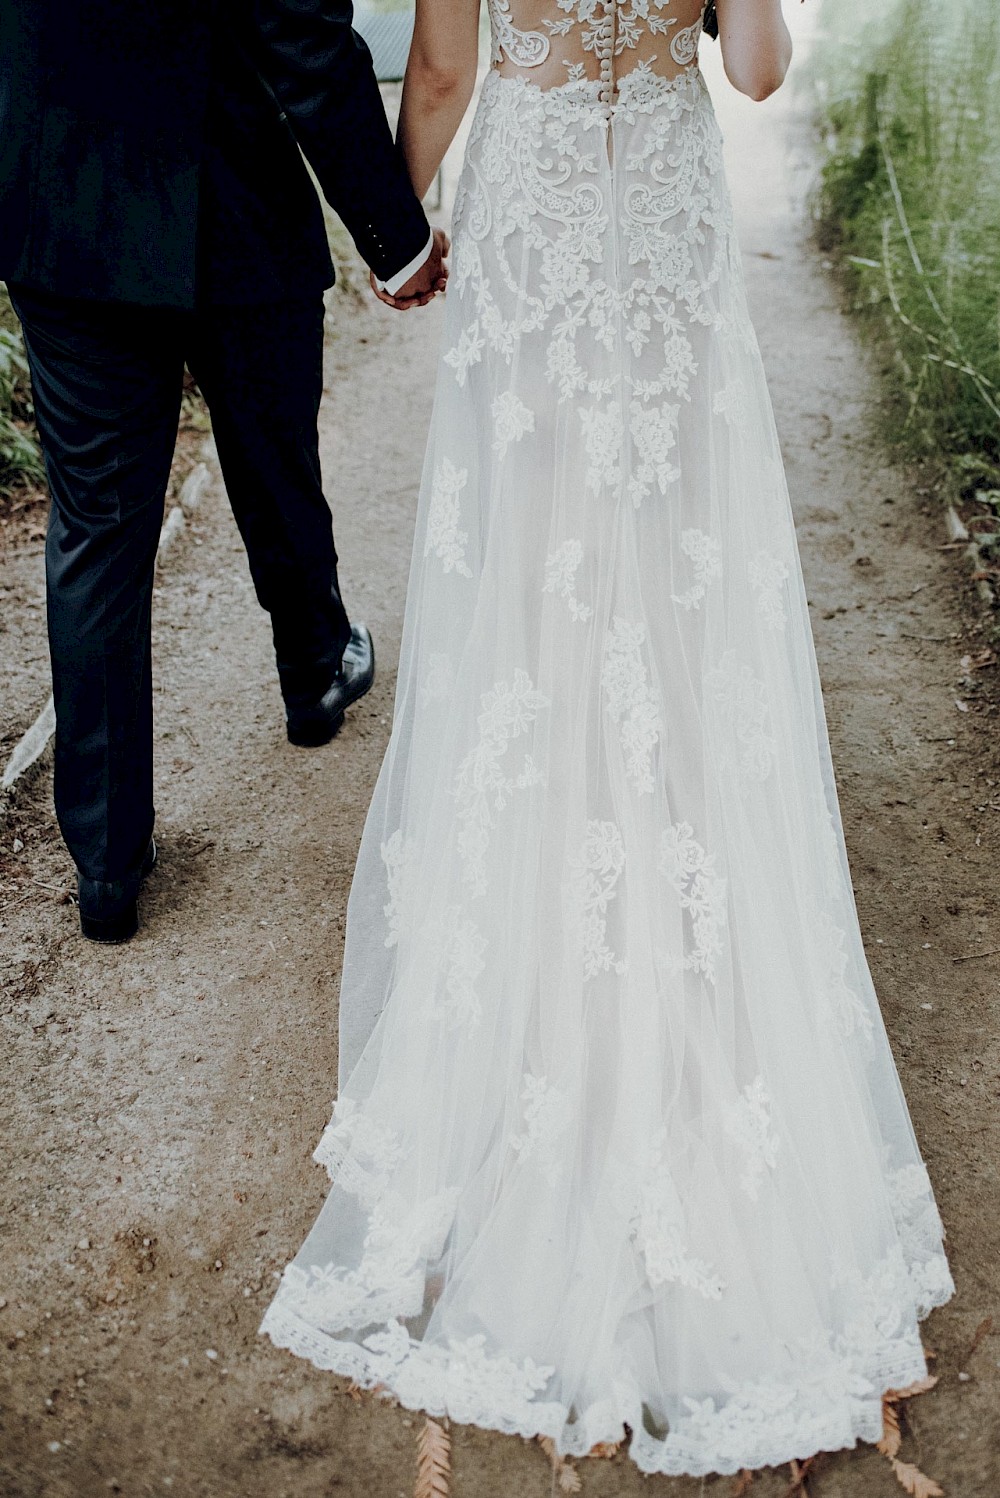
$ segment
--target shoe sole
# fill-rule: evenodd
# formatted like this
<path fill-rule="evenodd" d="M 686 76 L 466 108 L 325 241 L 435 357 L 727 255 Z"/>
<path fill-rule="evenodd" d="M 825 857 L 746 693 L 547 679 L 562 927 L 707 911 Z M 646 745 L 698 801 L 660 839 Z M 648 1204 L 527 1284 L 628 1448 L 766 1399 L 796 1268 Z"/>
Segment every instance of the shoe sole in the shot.
<path fill-rule="evenodd" d="M 312 726 L 307 723 L 299 727 L 287 726 L 287 735 L 289 743 L 297 747 L 313 748 L 321 747 L 330 742 L 338 734 L 344 722 L 346 712 L 342 710 L 332 724 L 328 722 Z M 346 708 L 350 708 L 371 690 L 374 683 L 374 669 L 369 679 L 350 699 L 346 704 Z"/>
<path fill-rule="evenodd" d="M 80 932 L 87 940 L 106 945 L 119 945 L 127 943 L 135 936 L 139 928 L 138 905 L 137 900 L 111 920 L 103 920 L 87 916 L 80 911 Z M 158 862 L 158 851 L 155 841 L 151 840 L 150 847 L 144 859 L 140 875 L 142 880 L 151 872 Z"/>
<path fill-rule="evenodd" d="M 88 940 L 107 945 L 117 945 L 126 943 L 134 937 L 139 926 L 137 905 L 112 920 L 102 921 L 81 914 L 80 919 L 81 934 Z"/>
<path fill-rule="evenodd" d="M 296 747 L 311 748 L 316 748 L 324 746 L 333 740 L 339 732 L 344 723 L 345 715 L 343 710 L 334 721 L 332 725 L 327 723 L 312 729 L 307 726 L 295 729 L 288 727 L 287 734 L 289 743 Z"/>

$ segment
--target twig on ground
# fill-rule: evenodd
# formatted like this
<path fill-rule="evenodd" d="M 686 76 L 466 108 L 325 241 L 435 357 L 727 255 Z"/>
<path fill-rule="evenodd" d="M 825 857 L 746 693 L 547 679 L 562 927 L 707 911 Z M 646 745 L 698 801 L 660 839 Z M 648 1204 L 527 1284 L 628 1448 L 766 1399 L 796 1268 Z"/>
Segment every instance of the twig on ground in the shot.
<path fill-rule="evenodd" d="M 792 1482 L 785 1491 L 783 1498 L 809 1498 L 809 1491 L 807 1482 L 816 1460 L 815 1455 L 801 1462 L 794 1460 L 790 1463 Z"/>
<path fill-rule="evenodd" d="M 993 1331 L 993 1316 L 986 1316 L 978 1325 L 973 1336 L 971 1343 L 963 1361 L 964 1364 L 969 1361 L 984 1339 Z"/>

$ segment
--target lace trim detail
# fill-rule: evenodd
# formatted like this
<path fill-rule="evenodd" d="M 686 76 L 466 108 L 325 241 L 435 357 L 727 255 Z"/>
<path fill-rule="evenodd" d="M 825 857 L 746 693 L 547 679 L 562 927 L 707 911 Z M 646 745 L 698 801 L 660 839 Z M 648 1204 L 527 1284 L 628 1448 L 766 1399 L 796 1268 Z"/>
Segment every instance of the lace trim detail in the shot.
<path fill-rule="evenodd" d="M 365 1239 L 362 1262 L 356 1269 L 311 1265 L 306 1272 L 293 1263 L 283 1273 L 279 1294 L 282 1303 L 297 1316 L 316 1325 L 345 1329 L 359 1329 L 400 1316 L 411 1317 L 420 1312 L 424 1294 L 424 1264 L 439 1257 L 454 1215 L 458 1190 L 446 1190 L 412 1208 L 403 1209 L 387 1194 L 370 1209 L 370 1225 Z"/>
<path fill-rule="evenodd" d="M 498 66 L 507 58 L 518 67 L 537 68 L 550 57 L 551 39 L 566 37 L 579 27 L 579 49 L 597 58 L 600 77 L 595 82 L 602 105 L 613 107 L 616 82 L 614 60 L 628 50 L 636 50 L 645 36 L 670 35 L 669 50 L 672 60 L 680 66 L 689 66 L 696 57 L 703 17 L 671 34 L 679 20 L 662 14 L 671 0 L 555 0 L 562 15 L 559 19 L 542 18 L 549 37 L 537 31 L 524 31 L 513 24 L 510 0 L 489 0 L 488 7 L 491 24 L 491 61 Z M 573 80 L 579 79 L 584 64 L 564 60 Z"/>
<path fill-rule="evenodd" d="M 501 62 L 505 54 L 516 66 L 535 67 L 543 63 L 549 55 L 550 43 L 547 37 L 538 32 L 520 30 L 511 22 L 511 0 L 489 0 L 488 6 L 491 24 L 491 60 L 495 65 Z"/>
<path fill-rule="evenodd" d="M 490 1352 L 481 1336 L 436 1347 L 414 1340 L 396 1318 L 361 1343 L 338 1340 L 302 1315 L 282 1284 L 260 1328 L 276 1344 L 366 1388 L 381 1388 L 409 1408 L 521 1437 L 550 1436 L 563 1454 L 583 1456 L 599 1441 L 623 1441 L 627 1424 L 633 1432 L 629 1453 L 642 1472 L 697 1476 L 782 1465 L 807 1453 L 851 1447 L 858 1440 L 873 1442 L 882 1434 L 881 1394 L 891 1387 L 903 1387 L 926 1375 L 926 1364 L 917 1333 L 901 1326 L 903 1308 L 912 1304 L 912 1280 L 899 1251 L 889 1257 L 868 1283 L 841 1284 L 841 1295 L 861 1291 L 852 1333 L 833 1339 L 828 1347 L 791 1348 L 793 1364 L 785 1378 L 744 1384 L 725 1404 L 691 1398 L 684 1400 L 685 1413 L 662 1440 L 645 1429 L 642 1406 L 622 1387 L 610 1398 L 578 1412 L 544 1396 L 555 1370 L 524 1358 Z M 926 1310 L 947 1300 L 954 1289 L 941 1253 L 938 1290 Z"/>
<path fill-rule="evenodd" d="M 326 1169 L 331 1180 L 360 1199 L 365 1206 L 374 1207 L 384 1194 L 393 1173 L 405 1158 L 407 1151 L 393 1128 L 359 1109 L 356 1100 L 344 1097 L 336 1102 L 331 1119 L 314 1152 L 313 1158 Z"/>

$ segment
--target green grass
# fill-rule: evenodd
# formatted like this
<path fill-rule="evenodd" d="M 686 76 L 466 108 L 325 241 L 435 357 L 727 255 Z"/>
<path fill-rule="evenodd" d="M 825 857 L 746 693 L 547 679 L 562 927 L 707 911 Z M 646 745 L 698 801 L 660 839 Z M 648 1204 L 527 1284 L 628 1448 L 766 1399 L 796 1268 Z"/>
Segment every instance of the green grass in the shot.
<path fill-rule="evenodd" d="M 32 414 L 28 373 L 20 331 L 5 291 L 0 282 L 0 495 L 9 494 L 13 489 L 40 481 L 43 476 L 42 463 L 31 420 Z"/>
<path fill-rule="evenodd" d="M 818 199 L 822 243 L 843 267 L 852 302 L 884 347 L 893 434 L 908 450 L 939 463 L 952 480 L 951 491 L 1000 512 L 1000 11 L 981 0 L 893 0 L 874 8 L 861 0 L 823 0 L 824 36 L 814 61 L 828 150 Z"/>

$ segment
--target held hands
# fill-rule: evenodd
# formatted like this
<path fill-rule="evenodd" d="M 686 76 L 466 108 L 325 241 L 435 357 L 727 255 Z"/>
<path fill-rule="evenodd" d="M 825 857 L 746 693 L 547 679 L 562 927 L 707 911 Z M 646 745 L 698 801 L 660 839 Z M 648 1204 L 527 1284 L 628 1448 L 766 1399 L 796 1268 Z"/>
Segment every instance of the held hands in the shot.
<path fill-rule="evenodd" d="M 376 297 L 385 304 L 397 310 L 405 311 L 418 306 L 424 306 L 445 290 L 448 274 L 445 260 L 450 251 L 450 240 L 443 229 L 435 228 L 433 232 L 433 245 L 429 257 L 413 276 L 393 295 L 379 289 L 372 272 L 371 284 Z"/>

